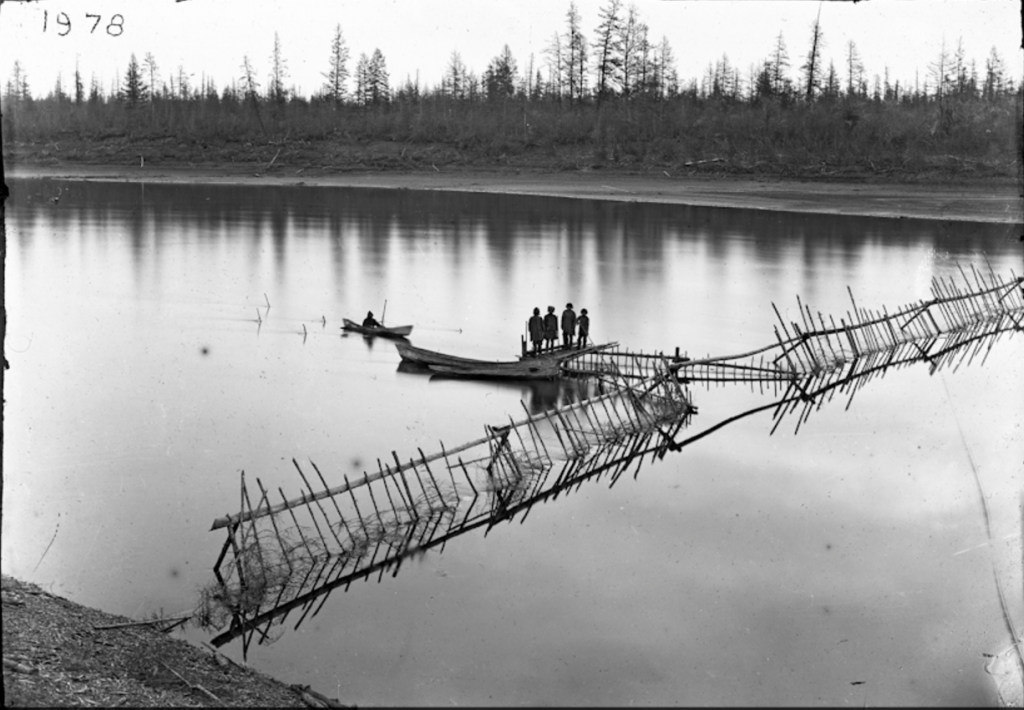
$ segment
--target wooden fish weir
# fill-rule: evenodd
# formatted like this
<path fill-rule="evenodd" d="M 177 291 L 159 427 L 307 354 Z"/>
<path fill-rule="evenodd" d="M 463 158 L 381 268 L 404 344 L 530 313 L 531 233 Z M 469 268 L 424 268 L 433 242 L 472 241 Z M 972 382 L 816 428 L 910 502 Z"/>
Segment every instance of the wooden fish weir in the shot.
<path fill-rule="evenodd" d="M 884 307 L 881 312 L 858 307 L 851 291 L 847 288 L 853 309 L 837 322 L 832 315 L 826 319 L 820 312 L 814 313 L 797 297 L 801 322 L 785 323 L 774 304 L 773 308 L 779 323 L 774 329 L 776 342 L 754 351 L 738 355 L 692 359 L 681 356 L 678 347 L 672 357 L 661 352 L 652 354 L 615 349 L 590 354 L 562 363 L 563 373 L 578 376 L 600 376 L 615 371 L 621 378 L 641 380 L 651 376 L 667 365 L 687 382 L 711 383 L 746 383 L 764 388 L 766 384 L 775 392 L 785 389 L 793 379 L 842 369 L 846 364 L 881 354 L 889 354 L 907 344 L 912 344 L 923 352 L 937 340 L 972 339 L 979 334 L 1024 327 L 1024 278 L 1013 276 L 1012 280 L 1002 280 L 992 272 L 985 276 L 972 266 L 973 280 L 961 269 L 965 285 L 961 288 L 953 280 L 932 278 L 932 299 L 909 304 L 890 315 Z"/>
<path fill-rule="evenodd" d="M 774 434 L 784 418 L 796 414 L 796 423 L 794 433 L 798 433 L 802 424 L 806 422 L 812 413 L 818 411 L 838 394 L 846 397 L 846 410 L 851 406 L 855 394 L 870 382 L 883 377 L 886 373 L 912 365 L 928 363 L 930 375 L 943 368 L 952 367 L 954 371 L 966 362 L 970 363 L 980 352 L 986 354 L 1002 335 L 1022 331 L 1012 319 L 994 320 L 985 328 L 967 329 L 917 342 L 901 343 L 887 352 L 876 351 L 850 361 L 841 367 L 788 379 L 784 387 L 773 381 L 774 395 L 771 402 L 736 414 L 676 443 L 680 449 L 740 419 L 771 409 L 774 423 L 769 433 Z"/>
<path fill-rule="evenodd" d="M 226 630 L 212 641 L 217 647 L 241 636 L 244 654 L 254 637 L 266 644 L 293 611 L 299 614 L 295 627 L 319 612 L 332 590 L 372 576 L 396 575 L 406 557 L 439 547 L 460 534 L 529 514 L 531 507 L 607 474 L 612 486 L 635 461 L 637 475 L 645 457 L 663 457 L 744 417 L 772 409 L 773 434 L 784 418 L 796 417 L 796 433 L 809 416 L 838 395 L 847 397 L 846 408 L 864 385 L 894 369 L 927 362 L 931 373 L 985 356 L 1002 335 L 1024 330 L 1024 279 L 1002 280 L 973 271 L 975 279 L 962 290 L 950 281 L 932 280 L 933 298 L 903 307 L 892 314 L 859 308 L 850 293 L 853 310 L 838 322 L 813 313 L 798 299 L 802 322 L 784 323 L 779 316 L 775 344 L 741 355 L 694 360 L 654 353 L 611 351 L 587 355 L 565 365 L 566 374 L 594 377 L 608 387 L 604 394 L 486 429 L 486 436 L 451 449 L 403 460 L 393 451 L 389 462 L 377 461 L 377 471 L 331 488 L 315 463 L 309 462 L 315 477 L 292 461 L 305 487 L 290 501 L 278 487 L 278 504 L 257 478 L 258 495 L 250 495 L 243 472 L 239 511 L 214 521 L 213 529 L 227 528 L 228 535 L 213 569 L 218 582 L 206 591 L 199 622 Z M 676 438 L 696 412 L 684 383 L 740 382 L 771 391 L 772 401 L 730 417 L 682 440 Z"/>
<path fill-rule="evenodd" d="M 697 359 L 670 365 L 687 382 L 742 382 L 773 386 L 774 390 L 788 387 L 791 381 L 845 369 L 850 363 L 859 362 L 859 368 L 870 368 L 881 358 L 898 358 L 910 353 L 926 354 L 936 345 L 949 354 L 957 352 L 956 343 L 970 341 L 979 350 L 987 344 L 990 348 L 1000 333 L 1021 329 L 1024 324 L 1024 279 L 1015 276 L 1010 280 L 1000 280 L 991 270 L 986 277 L 972 267 L 973 283 L 961 269 L 965 284 L 963 290 L 952 281 L 934 278 L 932 282 L 933 299 L 906 305 L 890 315 L 884 307 L 880 312 L 858 307 L 852 292 L 847 288 L 853 308 L 836 322 L 832 315 L 826 319 L 819 311 L 815 314 L 797 297 L 801 321 L 786 324 L 773 304 L 779 323 L 775 328 L 776 343 L 756 351 L 734 356 Z"/>
<path fill-rule="evenodd" d="M 457 535 L 529 512 L 532 505 L 608 473 L 613 485 L 633 462 L 639 467 L 646 455 L 661 457 L 675 446 L 675 437 L 695 412 L 686 390 L 666 371 L 637 392 L 621 378 L 608 380 L 615 387 L 608 393 L 486 429 L 486 437 L 437 453 L 403 461 L 392 451 L 393 465 L 378 461 L 378 471 L 330 489 L 319 468 L 310 461 L 311 472 L 292 461 L 304 485 L 298 498 L 287 499 L 279 488 L 280 503 L 273 504 L 270 493 L 257 477 L 257 492 L 247 487 L 243 471 L 239 512 L 216 520 L 212 529 L 227 528 L 228 535 L 214 568 L 217 585 L 207 593 L 207 609 L 199 615 L 212 626 L 231 626 L 212 642 L 218 646 L 242 635 L 245 652 L 254 632 L 262 642 L 269 642 L 271 626 L 282 623 L 290 611 L 302 608 L 298 623 L 318 611 L 330 590 L 390 570 L 395 574 L 406 557 L 444 544 Z"/>

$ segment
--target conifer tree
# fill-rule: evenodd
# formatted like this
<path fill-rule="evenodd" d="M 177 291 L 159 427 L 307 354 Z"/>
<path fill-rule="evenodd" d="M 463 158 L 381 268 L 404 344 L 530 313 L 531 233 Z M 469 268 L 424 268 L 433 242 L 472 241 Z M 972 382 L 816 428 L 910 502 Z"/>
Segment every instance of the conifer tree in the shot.
<path fill-rule="evenodd" d="M 132 52 L 123 85 L 121 85 L 120 94 L 121 100 L 131 108 L 147 100 L 149 92 L 149 88 L 144 82 L 142 76 L 142 71 L 134 53 Z"/>
<path fill-rule="evenodd" d="M 507 43 L 500 54 L 492 59 L 484 75 L 485 90 L 487 95 L 490 99 L 511 97 L 515 92 L 518 71 L 516 62 Z"/>
<path fill-rule="evenodd" d="M 344 40 L 340 23 L 336 25 L 334 36 L 332 40 L 329 71 L 323 74 L 326 80 L 324 87 L 324 96 L 337 107 L 345 100 L 347 92 L 346 86 L 349 76 L 348 64 L 349 50 Z"/>
<path fill-rule="evenodd" d="M 773 95 L 777 96 L 781 96 L 787 93 L 789 81 L 786 76 L 786 71 L 790 65 L 788 53 L 782 32 L 781 31 L 777 37 L 775 46 L 770 59 L 770 82 Z"/>
<path fill-rule="evenodd" d="M 444 76 L 442 80 L 442 92 L 450 96 L 455 99 L 461 99 L 465 97 L 467 87 L 466 82 L 467 70 L 458 51 L 453 50 Z"/>

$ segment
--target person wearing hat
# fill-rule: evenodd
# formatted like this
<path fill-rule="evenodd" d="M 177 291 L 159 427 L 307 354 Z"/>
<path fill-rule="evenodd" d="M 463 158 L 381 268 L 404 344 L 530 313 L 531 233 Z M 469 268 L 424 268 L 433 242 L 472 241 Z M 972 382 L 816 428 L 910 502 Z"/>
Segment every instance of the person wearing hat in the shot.
<path fill-rule="evenodd" d="M 585 347 L 589 334 L 589 329 L 590 321 L 587 309 L 583 307 L 577 320 L 578 330 L 578 349 Z"/>
<path fill-rule="evenodd" d="M 544 330 L 545 346 L 553 349 L 557 340 L 558 324 L 558 318 L 555 314 L 555 310 L 554 306 L 548 306 L 547 313 L 544 317 Z"/>
<path fill-rule="evenodd" d="M 363 320 L 362 327 L 380 327 L 380 323 L 373 317 L 373 313 L 368 311 L 367 317 Z"/>
<path fill-rule="evenodd" d="M 540 309 L 536 307 L 533 310 L 533 314 L 529 320 L 528 325 L 528 330 L 533 348 L 533 354 L 536 355 L 540 352 L 543 342 L 545 334 L 543 320 L 540 314 Z"/>
<path fill-rule="evenodd" d="M 573 310 L 572 303 L 568 303 L 561 316 L 561 324 L 563 339 L 563 348 L 572 348 L 576 329 L 577 316 Z"/>

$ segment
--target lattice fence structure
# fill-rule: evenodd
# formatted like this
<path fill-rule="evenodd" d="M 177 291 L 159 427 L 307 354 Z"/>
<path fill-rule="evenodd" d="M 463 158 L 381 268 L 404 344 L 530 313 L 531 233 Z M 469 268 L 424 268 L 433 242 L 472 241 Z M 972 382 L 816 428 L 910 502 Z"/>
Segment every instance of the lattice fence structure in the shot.
<path fill-rule="evenodd" d="M 633 462 L 638 470 L 646 455 L 663 457 L 695 410 L 684 387 L 666 370 L 639 393 L 619 378 L 606 393 L 498 426 L 487 426 L 485 437 L 453 448 L 403 461 L 392 451 L 393 465 L 378 460 L 378 471 L 332 488 L 317 466 L 310 461 L 309 472 L 292 460 L 304 486 L 297 498 L 287 499 L 280 488 L 281 503 L 273 504 L 270 493 L 257 478 L 257 491 L 250 491 L 243 472 L 239 512 L 217 519 L 212 527 L 229 531 L 214 568 L 216 583 L 203 592 L 199 621 L 205 625 L 228 629 L 212 641 L 219 646 L 241 635 L 245 652 L 254 635 L 263 643 L 273 640 L 274 627 L 282 624 L 292 610 L 302 609 L 296 625 L 319 610 L 329 591 L 358 579 L 397 571 L 404 559 L 474 529 L 527 513 L 534 504 L 608 473 L 612 486 Z"/>
<path fill-rule="evenodd" d="M 637 474 L 645 458 L 663 457 L 740 419 L 773 409 L 773 433 L 784 418 L 796 416 L 796 429 L 838 394 L 847 398 L 846 407 L 865 384 L 895 369 L 927 362 L 931 373 L 984 356 L 1004 334 L 1024 331 L 1024 278 L 1003 279 L 973 271 L 973 283 L 964 272 L 964 289 L 948 280 L 933 279 L 933 298 L 881 313 L 859 308 L 850 293 L 853 310 L 838 322 L 813 313 L 798 299 L 802 323 L 778 321 L 775 344 L 741 355 L 691 360 L 679 356 L 618 350 L 589 355 L 563 366 L 566 374 L 596 378 L 601 394 L 505 424 L 486 427 L 486 436 L 454 448 L 403 460 L 393 451 L 389 462 L 377 460 L 377 471 L 332 487 L 312 461 L 308 471 L 292 460 L 305 488 L 289 500 L 279 487 L 277 504 L 258 478 L 251 494 L 243 472 L 239 511 L 216 520 L 212 528 L 229 532 L 213 569 L 217 581 L 203 592 L 199 615 L 201 624 L 225 630 L 212 641 L 219 646 L 241 636 L 245 653 L 254 638 L 263 644 L 273 640 L 293 611 L 298 615 L 295 627 L 319 612 L 332 590 L 361 579 L 398 573 L 403 560 L 472 530 L 527 515 L 532 506 L 607 475 L 612 486 L 635 462 Z M 680 440 L 696 411 L 686 384 L 743 383 L 772 395 L 770 402 L 739 413 Z"/>
<path fill-rule="evenodd" d="M 869 368 L 881 358 L 906 357 L 906 346 L 933 362 L 940 351 L 951 354 L 960 350 L 956 345 L 961 342 L 974 342 L 979 350 L 993 345 L 997 335 L 1024 327 L 1024 277 L 1000 278 L 991 270 L 985 275 L 972 266 L 970 276 L 961 269 L 963 284 L 959 285 L 952 279 L 932 278 L 932 298 L 909 304 L 890 314 L 884 307 L 880 312 L 859 307 L 848 287 L 853 310 L 838 318 L 815 313 L 797 297 L 801 322 L 785 323 L 773 303 L 778 323 L 774 328 L 776 342 L 756 350 L 738 355 L 692 359 L 661 353 L 648 354 L 623 350 L 605 351 L 562 363 L 563 373 L 579 376 L 599 376 L 614 372 L 622 378 L 643 379 L 653 375 L 666 364 L 689 383 L 745 383 L 777 393 L 788 388 L 791 382 L 843 369 L 856 362 L 860 368 Z"/>

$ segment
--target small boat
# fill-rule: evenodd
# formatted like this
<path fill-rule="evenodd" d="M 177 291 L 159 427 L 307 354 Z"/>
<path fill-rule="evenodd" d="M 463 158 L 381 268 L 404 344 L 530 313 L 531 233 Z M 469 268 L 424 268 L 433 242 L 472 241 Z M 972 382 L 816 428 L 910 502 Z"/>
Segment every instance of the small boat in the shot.
<path fill-rule="evenodd" d="M 396 343 L 396 347 L 403 361 L 427 367 L 433 372 L 450 377 L 482 378 L 531 379 L 547 379 L 557 377 L 560 372 L 560 362 L 611 347 L 614 343 L 591 346 L 580 349 L 557 349 L 535 356 L 527 356 L 515 361 L 492 361 L 460 357 L 416 347 L 406 343 Z"/>
<path fill-rule="evenodd" d="M 362 333 L 363 335 L 397 338 L 405 338 L 411 334 L 413 327 L 412 325 L 407 325 L 391 327 L 382 326 L 376 327 L 367 327 L 343 317 L 343 330 Z"/>
<path fill-rule="evenodd" d="M 537 358 L 532 361 L 516 361 L 485 363 L 477 365 L 429 365 L 430 369 L 438 374 L 450 377 L 473 378 L 486 379 L 490 378 L 513 379 L 551 379 L 558 376 L 560 369 L 558 360 Z"/>

